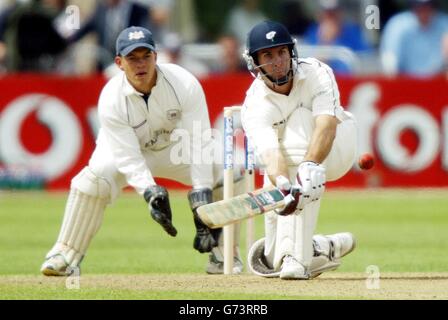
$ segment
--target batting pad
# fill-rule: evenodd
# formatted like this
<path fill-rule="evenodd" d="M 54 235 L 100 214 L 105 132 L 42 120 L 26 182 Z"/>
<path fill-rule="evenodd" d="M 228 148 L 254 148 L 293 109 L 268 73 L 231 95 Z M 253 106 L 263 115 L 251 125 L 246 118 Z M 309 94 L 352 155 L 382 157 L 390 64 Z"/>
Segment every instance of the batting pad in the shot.
<path fill-rule="evenodd" d="M 310 277 L 314 278 L 327 271 L 331 271 L 337 269 L 341 263 L 340 261 L 332 261 L 329 257 L 329 241 L 325 236 L 319 235 L 314 235 L 312 239 L 314 254 L 309 269 Z M 280 272 L 279 269 L 275 269 L 268 263 L 264 254 L 265 244 L 265 238 L 261 238 L 254 243 L 250 249 L 248 255 L 248 265 L 249 269 L 253 274 L 264 277 L 271 278 L 279 277 Z"/>
<path fill-rule="evenodd" d="M 96 176 L 87 168 L 84 168 L 72 181 L 72 185 L 66 206 L 62 226 L 56 243 L 52 250 L 47 254 L 47 258 L 57 254 L 62 254 L 70 266 L 77 266 L 82 259 L 93 237 L 99 229 L 103 219 L 105 207 L 109 201 L 110 188 L 108 183 L 103 179 Z"/>
<path fill-rule="evenodd" d="M 293 255 L 304 267 L 309 268 L 314 253 L 312 240 L 318 219 L 320 204 L 320 200 L 317 200 L 306 205 L 304 209 L 300 212 L 286 216 L 278 216 L 277 221 L 277 229 L 274 259 L 273 264 L 275 269 L 280 268 L 284 255 Z"/>
<path fill-rule="evenodd" d="M 271 278 L 279 277 L 280 271 L 273 269 L 268 263 L 264 254 L 265 248 L 265 238 L 261 238 L 254 243 L 250 249 L 248 255 L 248 259 L 247 264 L 249 269 L 253 274 L 264 277 Z"/>
<path fill-rule="evenodd" d="M 309 270 L 311 277 L 313 278 L 319 275 L 323 272 L 330 271 L 337 269 L 341 264 L 340 260 L 334 259 L 331 248 L 329 239 L 323 235 L 314 235 L 313 240 L 314 256 L 311 263 Z"/>
<path fill-rule="evenodd" d="M 307 204 L 304 209 L 297 215 L 295 220 L 296 224 L 295 249 L 295 253 L 294 255 L 300 263 L 307 268 L 309 268 L 314 254 L 313 243 L 313 235 L 316 228 L 318 218 L 319 214 L 320 204 L 321 199 Z"/>

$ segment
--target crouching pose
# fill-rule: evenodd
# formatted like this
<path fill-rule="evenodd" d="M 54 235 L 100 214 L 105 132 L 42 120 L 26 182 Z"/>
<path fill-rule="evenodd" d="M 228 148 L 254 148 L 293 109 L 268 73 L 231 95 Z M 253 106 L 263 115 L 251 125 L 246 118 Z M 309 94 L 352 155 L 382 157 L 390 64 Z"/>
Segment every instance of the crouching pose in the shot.
<path fill-rule="evenodd" d="M 347 232 L 327 236 L 319 235 L 313 236 L 317 223 L 321 198 L 325 189 L 325 182 L 341 178 L 353 165 L 356 155 L 356 142 L 357 132 L 354 117 L 340 106 L 338 87 L 331 69 L 325 64 L 315 59 L 298 59 L 295 41 L 284 26 L 278 22 L 266 21 L 255 25 L 247 36 L 247 46 L 244 55 L 249 70 L 255 78 L 247 93 L 242 110 L 241 119 L 244 130 L 253 143 L 257 154 L 265 168 L 265 186 L 270 184 L 275 185 L 283 191 L 291 203 L 282 212 L 270 212 L 265 214 L 265 237 L 254 244 L 249 253 L 249 267 L 256 274 L 267 277 L 279 277 L 283 279 L 308 279 L 339 266 L 341 258 L 351 252 L 355 246 L 355 240 L 352 234 Z"/>
<path fill-rule="evenodd" d="M 56 243 L 48 253 L 40 271 L 46 275 L 68 275 L 79 266 L 92 239 L 101 226 L 106 206 L 114 201 L 124 187 L 130 184 L 148 204 L 151 217 L 171 236 L 176 236 L 177 231 L 173 224 L 168 192 L 164 187 L 156 184 L 154 177 L 168 178 L 193 187 L 188 196 L 193 215 L 196 232 L 193 241 L 194 248 L 201 253 L 211 252 L 207 271 L 211 273 L 222 273 L 222 258 L 220 254 L 221 230 L 211 230 L 201 222 L 196 213 L 197 207 L 213 201 L 213 189 L 217 183 L 213 173 L 212 161 L 204 161 L 202 156 L 214 141 L 209 133 L 210 123 L 204 93 L 197 79 L 184 69 L 174 64 L 157 64 L 157 55 L 151 31 L 140 27 L 131 27 L 122 31 L 116 42 L 116 63 L 121 71 L 106 84 L 100 95 L 98 109 L 101 127 L 94 151 L 87 166 L 73 178 L 61 228 Z M 182 149 L 182 157 L 190 161 L 173 161 L 172 152 L 179 139 L 172 138 L 174 134 L 188 137 L 187 147 Z M 235 257 L 235 272 L 241 272 L 242 266 L 238 251 Z M 200 161 L 193 161 L 197 154 Z"/>

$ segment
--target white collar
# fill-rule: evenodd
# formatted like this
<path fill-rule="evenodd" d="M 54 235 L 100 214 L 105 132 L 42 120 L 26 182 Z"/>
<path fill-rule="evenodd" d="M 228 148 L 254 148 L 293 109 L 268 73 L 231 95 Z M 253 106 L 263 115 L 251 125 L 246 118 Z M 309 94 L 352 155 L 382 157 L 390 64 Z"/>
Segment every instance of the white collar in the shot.
<path fill-rule="evenodd" d="M 142 95 L 141 93 L 136 90 L 135 89 L 129 82 L 124 71 L 123 72 L 123 93 L 125 96 L 129 96 L 134 94 L 141 95 Z"/>

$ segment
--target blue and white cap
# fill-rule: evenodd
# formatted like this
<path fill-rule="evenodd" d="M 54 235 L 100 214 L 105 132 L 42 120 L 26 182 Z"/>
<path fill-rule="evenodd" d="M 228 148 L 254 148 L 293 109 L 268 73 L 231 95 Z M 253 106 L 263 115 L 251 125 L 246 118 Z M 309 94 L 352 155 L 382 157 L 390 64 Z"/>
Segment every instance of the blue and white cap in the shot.
<path fill-rule="evenodd" d="M 125 56 L 134 50 L 141 47 L 147 48 L 151 50 L 151 51 L 155 51 L 155 44 L 152 35 L 150 31 L 142 27 L 133 26 L 123 30 L 118 37 L 116 41 L 116 55 L 120 55 Z"/>

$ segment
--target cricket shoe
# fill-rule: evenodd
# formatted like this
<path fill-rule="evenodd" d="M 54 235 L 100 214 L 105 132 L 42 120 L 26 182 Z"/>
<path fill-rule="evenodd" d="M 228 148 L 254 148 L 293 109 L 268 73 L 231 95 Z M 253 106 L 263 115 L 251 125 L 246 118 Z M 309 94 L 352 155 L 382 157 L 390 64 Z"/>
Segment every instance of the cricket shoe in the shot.
<path fill-rule="evenodd" d="M 311 278 L 317 277 L 325 272 L 336 270 L 341 264 L 341 258 L 347 255 L 355 249 L 356 245 L 355 237 L 349 232 L 326 235 L 317 235 L 313 236 L 313 245 L 315 253 L 310 268 L 310 274 Z"/>
<path fill-rule="evenodd" d="M 213 253 L 215 252 L 211 252 L 209 256 L 209 260 L 207 265 L 206 268 L 206 273 L 211 274 L 223 274 L 224 272 L 224 262 L 217 258 L 217 256 Z M 234 256 L 232 273 L 235 274 L 241 274 L 243 271 L 243 264 L 240 258 L 236 256 Z"/>
<path fill-rule="evenodd" d="M 65 258 L 62 254 L 56 254 L 46 259 L 44 263 L 43 263 L 41 267 L 41 271 L 44 275 L 49 276 L 69 276 L 74 272 L 75 268 L 70 267 Z"/>
<path fill-rule="evenodd" d="M 280 277 L 281 279 L 290 280 L 294 280 L 299 279 L 306 280 L 310 278 L 310 277 L 305 268 L 302 264 L 297 261 L 294 257 L 290 255 L 286 255 L 283 259 L 283 260 L 280 273 Z"/>

